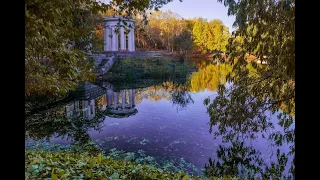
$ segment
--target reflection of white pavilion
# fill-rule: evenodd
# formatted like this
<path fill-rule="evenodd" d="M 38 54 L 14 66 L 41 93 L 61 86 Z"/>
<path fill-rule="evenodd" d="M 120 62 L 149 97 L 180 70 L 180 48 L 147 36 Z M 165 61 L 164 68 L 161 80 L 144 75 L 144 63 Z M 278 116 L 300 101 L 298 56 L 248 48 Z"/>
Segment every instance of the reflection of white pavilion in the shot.
<path fill-rule="evenodd" d="M 120 115 L 129 115 L 137 113 L 137 110 L 135 109 L 135 105 L 134 98 L 135 100 L 134 94 L 134 90 L 132 89 L 126 90 L 122 90 L 119 92 L 115 92 L 109 89 L 107 91 L 107 105 L 109 110 L 109 114 Z M 127 99 L 127 95 L 128 93 L 128 97 Z"/>
<path fill-rule="evenodd" d="M 83 118 L 87 120 L 90 120 L 94 118 L 96 114 L 95 107 L 95 99 L 90 99 L 92 100 L 88 100 L 74 101 L 66 105 L 66 117 L 71 118 L 75 118 L 80 117 L 82 111 Z M 80 107 L 81 104 L 81 109 Z"/>
<path fill-rule="evenodd" d="M 107 104 L 108 106 L 114 108 L 112 109 L 121 108 L 132 108 L 135 106 L 134 101 L 134 91 L 133 89 L 127 90 L 121 90 L 119 94 L 119 92 L 115 92 L 109 89 L 107 91 Z M 128 91 L 129 96 L 128 101 L 126 97 Z M 121 101 L 119 97 L 121 93 Z"/>
<path fill-rule="evenodd" d="M 82 115 L 84 119 L 89 120 L 93 119 L 96 115 L 96 111 L 95 102 L 96 98 L 99 97 L 105 93 L 103 92 L 105 92 L 103 88 L 94 84 L 87 82 L 78 87 L 78 88 L 75 95 L 77 100 L 73 101 L 69 103 L 65 106 L 66 110 L 66 117 L 71 118 L 77 118 L 81 116 Z"/>
<path fill-rule="evenodd" d="M 95 107 L 97 99 L 95 98 L 88 100 L 86 99 L 73 101 L 68 104 L 65 106 L 66 110 L 66 117 L 74 119 L 82 116 L 84 119 L 89 120 L 93 119 L 96 115 L 96 110 L 97 108 L 101 111 L 108 110 L 108 115 L 110 115 L 118 117 L 125 117 L 136 114 L 137 113 L 137 109 L 135 107 L 135 100 L 134 91 L 133 89 L 125 90 L 120 90 L 120 92 L 116 92 L 110 89 L 106 89 L 108 90 L 105 90 L 106 94 L 98 97 L 101 98 L 106 98 L 107 106 L 103 105 L 104 106 L 99 107 Z"/>

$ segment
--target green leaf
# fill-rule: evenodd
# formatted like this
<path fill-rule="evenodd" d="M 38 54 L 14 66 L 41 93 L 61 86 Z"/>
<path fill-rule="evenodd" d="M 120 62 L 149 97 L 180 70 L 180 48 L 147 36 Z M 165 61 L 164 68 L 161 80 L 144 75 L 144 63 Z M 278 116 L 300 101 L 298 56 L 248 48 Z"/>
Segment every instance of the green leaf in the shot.
<path fill-rule="evenodd" d="M 38 169 L 38 165 L 32 165 L 31 168 L 32 166 L 32 170 Z"/>
<path fill-rule="evenodd" d="M 210 99 L 208 98 L 207 97 L 204 101 L 204 105 L 208 105 L 210 103 Z"/>
<path fill-rule="evenodd" d="M 68 171 L 64 170 L 60 172 L 59 171 L 59 176 L 63 176 L 65 173 L 66 175 L 66 172 Z"/>
<path fill-rule="evenodd" d="M 116 180 L 119 179 L 119 174 L 117 173 L 113 173 L 109 178 L 112 180 Z"/>

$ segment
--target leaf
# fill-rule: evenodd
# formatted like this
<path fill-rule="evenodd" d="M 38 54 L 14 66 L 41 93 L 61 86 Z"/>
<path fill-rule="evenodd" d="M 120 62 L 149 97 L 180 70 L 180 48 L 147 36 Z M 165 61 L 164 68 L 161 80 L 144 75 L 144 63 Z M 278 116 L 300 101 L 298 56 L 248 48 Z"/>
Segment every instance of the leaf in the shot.
<path fill-rule="evenodd" d="M 189 180 L 191 178 L 187 175 L 186 175 L 181 179 L 184 180 Z"/>
<path fill-rule="evenodd" d="M 32 170 L 38 169 L 38 165 L 32 165 L 31 168 L 32 166 Z"/>
<path fill-rule="evenodd" d="M 90 169 L 87 173 L 87 175 L 91 178 L 93 178 L 94 177 L 92 171 Z"/>
<path fill-rule="evenodd" d="M 100 152 L 97 158 L 97 162 L 100 163 L 101 163 L 102 159 L 102 154 Z"/>
<path fill-rule="evenodd" d="M 66 174 L 66 170 L 62 170 L 64 171 L 59 172 L 59 176 L 64 176 L 62 175 Z"/>
<path fill-rule="evenodd" d="M 210 99 L 208 98 L 207 97 L 204 101 L 204 105 L 208 105 L 210 103 Z"/>
<path fill-rule="evenodd" d="M 52 180 L 58 180 L 58 179 L 57 175 L 53 174 L 52 175 Z"/>
<path fill-rule="evenodd" d="M 112 180 L 120 179 L 119 178 L 119 174 L 117 173 L 113 173 L 109 178 Z"/>

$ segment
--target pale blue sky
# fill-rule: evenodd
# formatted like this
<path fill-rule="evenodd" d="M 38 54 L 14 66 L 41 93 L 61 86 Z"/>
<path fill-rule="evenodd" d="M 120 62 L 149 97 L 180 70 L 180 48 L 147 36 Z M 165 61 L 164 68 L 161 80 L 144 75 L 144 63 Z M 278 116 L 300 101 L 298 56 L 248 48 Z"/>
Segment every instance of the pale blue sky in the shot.
<path fill-rule="evenodd" d="M 235 20 L 235 16 L 228 16 L 227 13 L 228 12 L 227 7 L 226 7 L 221 3 L 217 2 L 217 0 L 184 0 L 181 2 L 178 0 L 173 0 L 173 2 L 171 2 L 163 6 L 160 10 L 170 10 L 178 14 L 184 18 L 188 18 L 201 17 L 205 18 L 209 20 L 216 19 L 220 19 L 223 23 L 225 25 L 228 27 L 231 33 L 234 29 L 233 30 L 232 25 Z M 106 3 L 110 3 L 110 0 L 99 0 Z"/>
<path fill-rule="evenodd" d="M 235 29 L 231 27 L 233 26 L 232 25 L 235 20 L 235 16 L 228 16 L 227 13 L 228 12 L 227 7 L 226 7 L 221 3 L 217 2 L 217 0 L 184 0 L 181 2 L 178 0 L 174 0 L 174 1 L 167 4 L 163 6 L 164 7 L 159 10 L 170 10 L 178 14 L 184 18 L 188 18 L 201 17 L 205 18 L 209 20 L 216 19 L 220 19 L 223 23 L 225 25 L 228 27 L 230 32 L 231 32 Z"/>

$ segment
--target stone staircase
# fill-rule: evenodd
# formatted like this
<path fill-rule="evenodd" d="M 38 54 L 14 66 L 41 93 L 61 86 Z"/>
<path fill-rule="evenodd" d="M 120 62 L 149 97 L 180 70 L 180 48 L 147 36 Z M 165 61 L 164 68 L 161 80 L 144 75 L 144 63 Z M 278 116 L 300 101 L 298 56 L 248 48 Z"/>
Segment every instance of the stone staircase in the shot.
<path fill-rule="evenodd" d="M 104 54 L 94 54 L 90 56 L 94 59 L 94 69 L 93 71 L 98 77 L 101 76 L 107 72 L 111 69 L 115 61 L 115 57 L 114 55 Z"/>

